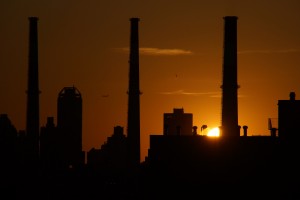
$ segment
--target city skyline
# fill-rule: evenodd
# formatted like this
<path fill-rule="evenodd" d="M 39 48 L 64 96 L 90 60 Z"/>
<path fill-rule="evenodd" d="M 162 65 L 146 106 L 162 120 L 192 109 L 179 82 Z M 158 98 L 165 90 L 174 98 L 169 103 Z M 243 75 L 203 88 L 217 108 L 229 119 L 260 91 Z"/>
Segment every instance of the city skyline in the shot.
<path fill-rule="evenodd" d="M 298 2 L 290 1 L 279 1 L 268 7 L 267 1 L 252 5 L 231 1 L 217 1 L 222 9 L 209 4 L 202 7 L 217 9 L 211 13 L 203 12 L 201 5 L 193 1 L 186 3 L 175 2 L 171 8 L 165 2 L 141 3 L 132 1 L 132 7 L 110 19 L 110 13 L 97 11 L 100 5 L 92 1 L 84 5 L 76 1 L 70 7 L 65 0 L 60 4 L 53 3 L 35 4 L 30 1 L 21 9 L 22 2 L 17 4 L 2 3 L 2 7 L 13 13 L 19 9 L 21 13 L 11 16 L 4 11 L 1 21 L 3 26 L 2 37 L 3 47 L 1 51 L 1 100 L 0 113 L 6 113 L 18 130 L 25 130 L 26 92 L 28 48 L 28 35 L 27 18 L 32 15 L 39 17 L 39 51 L 40 107 L 40 126 L 44 126 L 48 117 L 53 116 L 56 124 L 56 100 L 58 92 L 64 87 L 75 85 L 83 94 L 83 150 L 88 151 L 93 147 L 99 148 L 113 132 L 113 127 L 119 125 L 126 128 L 128 79 L 129 18 L 136 16 L 140 18 L 140 62 L 141 114 L 141 136 L 142 160 L 147 154 L 149 134 L 163 134 L 163 113 L 167 113 L 176 108 L 182 108 L 189 113 L 193 113 L 193 124 L 199 127 L 204 124 L 213 127 L 221 125 L 221 83 L 223 43 L 223 21 L 222 16 L 229 15 L 238 15 L 238 82 L 241 87 L 239 91 L 239 124 L 249 126 L 248 135 L 269 135 L 267 119 L 277 117 L 277 99 L 288 99 L 288 94 L 293 91 L 300 94 L 297 69 L 300 63 L 299 54 L 299 15 L 297 11 L 300 6 Z M 152 16 L 148 6 L 159 9 L 157 14 Z M 102 6 L 112 10 L 121 11 L 112 6 L 114 2 Z M 268 8 L 270 12 L 264 13 L 263 8 Z M 88 14 L 75 16 L 77 12 Z M 174 15 L 183 11 L 184 15 Z M 255 8 L 256 12 L 251 11 L 250 7 Z M 59 13 L 52 16 L 51 11 Z M 49 12 L 44 12 L 48 5 Z"/>

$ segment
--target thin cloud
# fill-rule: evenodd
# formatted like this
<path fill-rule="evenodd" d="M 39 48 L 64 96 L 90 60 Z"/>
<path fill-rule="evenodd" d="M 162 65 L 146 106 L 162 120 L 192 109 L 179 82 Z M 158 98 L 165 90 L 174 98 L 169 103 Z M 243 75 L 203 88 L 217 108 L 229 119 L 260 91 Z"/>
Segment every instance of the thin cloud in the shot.
<path fill-rule="evenodd" d="M 221 98 L 222 96 L 221 90 L 220 92 L 186 92 L 183 90 L 176 90 L 178 91 L 164 92 L 160 92 L 160 94 L 167 95 L 184 95 L 195 96 L 199 96 L 208 95 L 209 97 L 216 98 Z M 244 95 L 240 95 L 239 93 L 238 98 L 243 98 L 247 96 Z"/>
<path fill-rule="evenodd" d="M 265 54 L 280 53 L 295 53 L 300 52 L 300 50 L 298 49 L 284 49 L 280 50 L 251 50 L 239 51 L 238 54 Z"/>
<path fill-rule="evenodd" d="M 176 90 L 178 91 L 164 92 L 160 92 L 160 94 L 167 95 L 184 95 L 197 96 L 206 95 L 210 95 L 215 96 L 213 95 L 217 95 L 221 92 L 186 92 L 183 90 Z"/>
<path fill-rule="evenodd" d="M 139 53 L 142 55 L 162 56 L 168 56 L 185 55 L 189 55 L 193 54 L 193 52 L 188 50 L 178 49 L 164 49 L 156 48 L 143 47 L 139 48 Z M 129 52 L 129 48 L 128 47 L 126 48 L 116 48 L 116 50 L 126 52 L 128 53 Z"/>
<path fill-rule="evenodd" d="M 222 96 L 222 94 L 220 92 L 219 94 L 213 95 L 212 95 L 209 97 L 216 98 L 221 98 Z"/>
<path fill-rule="evenodd" d="M 219 94 L 213 95 L 212 95 L 209 97 L 216 98 L 221 98 L 222 96 L 222 95 L 220 92 Z M 238 95 L 238 98 L 243 98 L 247 96 L 244 95 Z"/>
<path fill-rule="evenodd" d="M 151 48 L 140 48 L 140 53 L 146 55 L 189 55 L 193 54 L 192 52 L 188 50 L 178 49 L 167 49 Z"/>

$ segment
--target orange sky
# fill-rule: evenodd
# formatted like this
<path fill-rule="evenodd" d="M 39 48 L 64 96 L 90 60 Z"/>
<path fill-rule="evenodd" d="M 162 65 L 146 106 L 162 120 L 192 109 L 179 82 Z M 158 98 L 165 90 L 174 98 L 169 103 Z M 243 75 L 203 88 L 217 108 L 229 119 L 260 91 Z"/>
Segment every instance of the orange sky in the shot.
<path fill-rule="evenodd" d="M 97 0 L 12 0 L 0 2 L 0 100 L 0 113 L 6 113 L 18 130 L 25 130 L 28 48 L 28 16 L 39 16 L 38 26 L 39 34 L 39 80 L 41 93 L 40 98 L 40 125 L 44 126 L 48 116 L 56 116 L 56 102 L 59 91 L 64 87 L 75 85 L 83 95 L 83 149 L 88 152 L 92 147 L 99 148 L 113 132 L 114 126 L 121 125 L 126 131 L 128 75 L 128 51 L 130 28 L 130 17 L 139 17 L 140 55 L 140 88 L 143 93 L 141 97 L 141 137 L 142 161 L 147 154 L 150 134 L 162 134 L 163 124 L 163 113 L 173 112 L 173 108 L 184 108 L 185 113 L 193 113 L 194 125 L 201 127 L 204 123 L 210 127 L 220 126 L 221 116 L 221 89 L 223 42 L 223 17 L 227 15 L 238 15 L 238 81 L 240 86 L 238 103 L 239 124 L 249 126 L 248 135 L 269 135 L 267 119 L 277 117 L 277 103 L 279 99 L 288 99 L 291 90 L 300 95 L 300 1 L 296 0 L 177 0 L 130 0 L 126 1 L 120 0 L 101 1 Z"/>

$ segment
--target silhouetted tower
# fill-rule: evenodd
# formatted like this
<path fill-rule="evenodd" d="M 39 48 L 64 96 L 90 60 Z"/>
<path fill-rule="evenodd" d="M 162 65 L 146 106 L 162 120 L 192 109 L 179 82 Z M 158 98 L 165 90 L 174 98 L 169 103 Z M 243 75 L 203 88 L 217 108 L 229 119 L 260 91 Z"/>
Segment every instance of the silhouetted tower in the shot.
<path fill-rule="evenodd" d="M 129 167 L 134 167 L 140 165 L 140 101 L 139 78 L 139 43 L 138 26 L 139 18 L 130 18 L 131 23 L 130 44 L 129 72 L 129 79 L 128 102 L 128 119 L 127 128 L 128 150 L 128 161 Z"/>
<path fill-rule="evenodd" d="M 58 97 L 57 108 L 57 127 L 59 132 L 59 136 L 58 140 L 60 140 L 59 145 L 61 157 L 64 167 L 76 167 L 84 163 L 84 153 L 82 150 L 82 98 L 80 93 L 78 89 L 74 87 L 64 87 L 59 93 Z"/>
<path fill-rule="evenodd" d="M 26 124 L 27 146 L 27 151 L 29 158 L 28 162 L 36 162 L 39 157 L 39 128 L 40 130 L 39 123 L 39 96 L 40 92 L 39 90 L 38 67 L 38 29 L 37 25 L 38 19 L 37 17 L 29 17 L 29 46 L 28 69 L 28 77 L 27 100 L 27 109 Z"/>
<path fill-rule="evenodd" d="M 225 22 L 224 31 L 224 50 L 223 59 L 223 82 L 221 87 L 222 89 L 222 136 L 239 136 L 238 119 L 238 107 L 237 92 L 238 88 L 237 79 L 237 19 L 239 19 L 235 16 L 226 16 L 223 18 Z"/>

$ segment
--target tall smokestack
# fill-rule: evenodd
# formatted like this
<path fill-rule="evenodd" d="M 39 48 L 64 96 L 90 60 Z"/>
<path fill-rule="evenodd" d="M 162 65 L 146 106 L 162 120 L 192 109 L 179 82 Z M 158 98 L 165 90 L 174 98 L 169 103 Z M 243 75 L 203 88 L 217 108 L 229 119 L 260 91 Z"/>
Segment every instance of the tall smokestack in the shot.
<path fill-rule="evenodd" d="M 129 73 L 129 79 L 128 102 L 128 116 L 127 121 L 128 119 L 127 129 L 128 151 L 128 155 L 129 167 L 133 167 L 133 168 L 137 167 L 140 163 L 140 101 L 139 78 L 139 43 L 138 26 L 139 18 L 130 18 L 131 24 L 130 44 Z"/>
<path fill-rule="evenodd" d="M 238 88 L 237 77 L 237 19 L 239 19 L 235 16 L 226 16 L 223 18 L 225 23 L 224 28 L 224 44 L 223 67 L 223 83 L 221 87 L 222 89 L 222 136 L 239 136 L 238 119 L 238 107 L 237 92 Z"/>
<path fill-rule="evenodd" d="M 38 31 L 37 27 L 38 17 L 29 17 L 29 46 L 28 69 L 28 76 L 27 99 L 27 105 L 26 128 L 26 132 L 28 140 L 28 153 L 31 160 L 29 161 L 37 161 L 39 154 L 39 99 L 39 95 L 40 91 L 39 91 L 38 68 Z"/>

